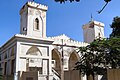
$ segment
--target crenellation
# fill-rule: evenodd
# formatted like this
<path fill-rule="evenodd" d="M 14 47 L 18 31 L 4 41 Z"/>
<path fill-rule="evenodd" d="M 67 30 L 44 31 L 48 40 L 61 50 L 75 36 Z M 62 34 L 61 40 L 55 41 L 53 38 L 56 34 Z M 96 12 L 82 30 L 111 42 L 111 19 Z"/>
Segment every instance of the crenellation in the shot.
<path fill-rule="evenodd" d="M 22 34 L 17 34 L 14 36 L 26 36 L 28 35 Z"/>
<path fill-rule="evenodd" d="M 71 45 L 80 46 L 82 45 L 87 46 L 88 44 L 84 42 L 81 42 L 68 39 L 63 39 L 63 43 Z M 49 39 L 53 39 L 54 41 L 58 43 L 62 41 L 61 36 L 67 36 L 63 34 L 64 35 L 62 35 L 55 37 L 48 37 Z"/>
<path fill-rule="evenodd" d="M 48 8 L 48 6 L 40 4 L 33 2 L 30 1 L 26 4 L 29 6 L 41 9 L 47 10 Z"/>
<path fill-rule="evenodd" d="M 63 39 L 63 45 L 64 44 L 71 45 L 72 46 L 73 45 L 78 47 L 83 46 L 85 46 L 90 45 L 88 43 L 76 41 L 68 39 Z M 62 44 L 61 40 L 62 42 L 62 40 L 61 38 L 60 40 L 61 36 L 56 36 L 58 37 L 49 37 L 49 38 L 54 40 L 56 42 L 54 43 L 61 44 Z"/>

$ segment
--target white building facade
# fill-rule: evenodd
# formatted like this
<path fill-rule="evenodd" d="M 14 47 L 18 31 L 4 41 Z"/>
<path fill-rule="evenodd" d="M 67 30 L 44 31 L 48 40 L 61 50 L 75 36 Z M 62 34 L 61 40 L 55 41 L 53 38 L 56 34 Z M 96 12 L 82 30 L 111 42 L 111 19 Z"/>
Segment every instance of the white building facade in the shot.
<path fill-rule="evenodd" d="M 100 22 L 94 21 L 92 21 L 87 24 L 83 26 L 84 34 L 84 41 L 86 42 L 81 42 L 75 41 L 63 34 L 63 35 L 52 37 L 47 37 L 46 34 L 46 13 L 48 9 L 48 7 L 44 5 L 33 2 L 27 2 L 22 8 L 20 11 L 21 18 L 20 19 L 20 34 L 16 34 L 2 46 L 0 48 L 0 66 L 2 69 L 2 73 L 4 77 L 4 80 L 61 80 L 63 74 L 65 75 L 69 75 L 65 72 L 67 71 L 71 71 L 74 69 L 75 65 L 75 64 L 80 58 L 80 53 L 77 53 L 77 49 L 82 46 L 86 46 L 91 42 L 98 37 L 104 37 L 104 24 Z M 65 80 L 78 80 L 74 78 L 75 79 L 69 79 L 65 78 Z"/>

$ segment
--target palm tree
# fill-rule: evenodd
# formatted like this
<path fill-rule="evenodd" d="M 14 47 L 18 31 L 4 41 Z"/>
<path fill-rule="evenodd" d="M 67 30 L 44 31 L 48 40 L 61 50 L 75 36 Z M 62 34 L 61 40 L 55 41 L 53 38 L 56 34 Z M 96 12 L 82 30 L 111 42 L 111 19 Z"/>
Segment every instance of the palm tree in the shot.
<path fill-rule="evenodd" d="M 113 20 L 112 25 L 111 23 L 112 32 L 110 36 L 111 37 L 120 37 L 120 17 L 116 16 Z"/>

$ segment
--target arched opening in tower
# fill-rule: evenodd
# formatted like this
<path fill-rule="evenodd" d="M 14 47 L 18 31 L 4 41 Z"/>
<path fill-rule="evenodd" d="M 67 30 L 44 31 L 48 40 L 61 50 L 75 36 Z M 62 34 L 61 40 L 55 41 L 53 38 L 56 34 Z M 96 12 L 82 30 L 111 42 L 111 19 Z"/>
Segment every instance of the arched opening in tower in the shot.
<path fill-rule="evenodd" d="M 59 75 L 61 71 L 61 60 L 59 51 L 57 49 L 53 49 L 52 52 L 52 65 L 53 65 L 52 67 Z"/>
<path fill-rule="evenodd" d="M 79 59 L 79 54 L 78 56 L 77 52 L 73 51 L 70 55 L 69 60 L 69 70 L 73 70 L 75 66 L 75 64 Z"/>

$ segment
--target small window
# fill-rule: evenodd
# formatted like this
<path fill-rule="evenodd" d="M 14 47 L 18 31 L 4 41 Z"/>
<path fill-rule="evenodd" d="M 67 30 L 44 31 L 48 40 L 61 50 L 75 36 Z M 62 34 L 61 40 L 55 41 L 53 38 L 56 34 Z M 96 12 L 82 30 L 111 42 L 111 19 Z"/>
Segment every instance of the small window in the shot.
<path fill-rule="evenodd" d="M 11 52 L 11 56 L 14 56 L 15 52 L 14 47 L 12 47 Z"/>
<path fill-rule="evenodd" d="M 98 33 L 98 37 L 100 37 L 100 33 Z"/>
<path fill-rule="evenodd" d="M 6 75 L 7 67 L 7 62 L 5 62 L 4 65 L 4 75 Z"/>
<path fill-rule="evenodd" d="M 39 30 L 39 21 L 37 17 L 35 20 L 34 26 L 35 24 L 34 28 L 35 26 L 35 30 Z"/>
<path fill-rule="evenodd" d="M 11 74 L 14 74 L 15 62 L 14 58 L 12 61 L 11 59 Z"/>
<path fill-rule="evenodd" d="M 52 64 L 55 64 L 55 60 L 52 60 Z"/>
<path fill-rule="evenodd" d="M 1 58 L 1 54 L 0 57 L 0 62 L 2 59 Z"/>
<path fill-rule="evenodd" d="M 56 63 L 55 65 L 55 60 L 52 60 L 52 67 L 55 67 Z"/>
<path fill-rule="evenodd" d="M 5 51 L 4 55 L 4 59 L 8 58 L 7 57 L 7 53 Z"/>

